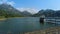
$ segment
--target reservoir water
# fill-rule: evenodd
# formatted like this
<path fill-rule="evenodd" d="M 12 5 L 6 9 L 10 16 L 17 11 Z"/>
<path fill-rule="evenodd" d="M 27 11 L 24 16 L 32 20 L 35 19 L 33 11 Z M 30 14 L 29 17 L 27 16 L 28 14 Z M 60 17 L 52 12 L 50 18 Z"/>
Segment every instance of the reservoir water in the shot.
<path fill-rule="evenodd" d="M 13 32 L 11 33 L 17 34 L 19 32 L 27 32 L 39 30 L 51 27 L 55 27 L 59 25 L 58 24 L 54 24 L 48 23 L 41 24 L 39 21 L 39 17 L 22 17 L 20 18 L 9 18 L 5 20 L 0 20 L 0 34 L 3 32 L 6 34 L 8 32 Z"/>

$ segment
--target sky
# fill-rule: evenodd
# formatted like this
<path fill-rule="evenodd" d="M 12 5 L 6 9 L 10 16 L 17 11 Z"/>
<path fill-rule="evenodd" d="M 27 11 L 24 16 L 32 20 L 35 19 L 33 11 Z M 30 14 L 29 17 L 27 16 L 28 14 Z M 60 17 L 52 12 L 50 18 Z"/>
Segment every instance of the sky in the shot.
<path fill-rule="evenodd" d="M 60 10 L 60 0 L 0 0 L 0 4 L 3 3 L 7 3 L 11 5 L 17 9 L 21 11 L 28 10 L 28 12 L 33 13 L 33 14 L 38 12 L 39 10 L 44 9 L 51 9 L 56 10 Z"/>

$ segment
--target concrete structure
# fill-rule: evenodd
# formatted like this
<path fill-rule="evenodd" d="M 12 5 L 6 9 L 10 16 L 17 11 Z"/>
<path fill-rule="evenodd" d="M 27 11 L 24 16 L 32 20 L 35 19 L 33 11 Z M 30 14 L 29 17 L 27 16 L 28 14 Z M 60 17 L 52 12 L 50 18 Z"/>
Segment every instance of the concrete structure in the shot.
<path fill-rule="evenodd" d="M 39 19 L 40 23 L 44 23 L 44 20 L 45 16 L 43 15 L 41 16 L 40 17 L 40 21 Z"/>
<path fill-rule="evenodd" d="M 49 23 L 53 23 L 60 24 L 60 17 L 47 17 L 43 19 L 45 20 L 45 22 Z"/>

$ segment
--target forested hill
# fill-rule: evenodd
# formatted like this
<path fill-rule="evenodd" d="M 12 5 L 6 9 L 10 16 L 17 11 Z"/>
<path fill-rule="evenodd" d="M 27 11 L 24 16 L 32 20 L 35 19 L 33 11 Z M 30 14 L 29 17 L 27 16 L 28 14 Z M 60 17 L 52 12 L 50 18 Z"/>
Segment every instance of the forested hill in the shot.
<path fill-rule="evenodd" d="M 38 17 L 42 15 L 45 15 L 45 17 L 60 17 L 60 10 L 58 10 L 46 9 L 47 10 L 43 10 L 37 11 L 39 12 L 33 15 L 34 17 Z"/>
<path fill-rule="evenodd" d="M 25 15 L 29 12 L 25 13 L 20 11 L 16 9 L 10 5 L 6 4 L 0 4 L 0 17 L 7 17 L 5 18 L 10 17 L 20 17 L 29 16 L 31 14 L 27 15 Z"/>

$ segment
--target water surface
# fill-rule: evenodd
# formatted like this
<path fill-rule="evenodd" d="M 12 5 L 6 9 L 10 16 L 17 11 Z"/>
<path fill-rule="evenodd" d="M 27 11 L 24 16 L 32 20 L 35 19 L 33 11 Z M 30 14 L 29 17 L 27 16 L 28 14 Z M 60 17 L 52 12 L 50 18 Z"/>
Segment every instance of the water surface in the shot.
<path fill-rule="evenodd" d="M 21 32 L 27 32 L 39 30 L 44 29 L 49 27 L 53 27 L 58 26 L 57 24 L 53 24 L 49 23 L 51 24 L 46 23 L 42 24 L 39 22 L 39 17 L 24 17 L 22 18 L 9 18 L 5 20 L 1 21 L 0 22 L 0 32 L 6 32 L 4 33 L 11 32 L 12 32 L 16 34 L 16 33 Z"/>

